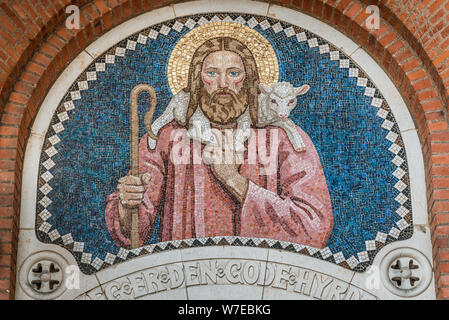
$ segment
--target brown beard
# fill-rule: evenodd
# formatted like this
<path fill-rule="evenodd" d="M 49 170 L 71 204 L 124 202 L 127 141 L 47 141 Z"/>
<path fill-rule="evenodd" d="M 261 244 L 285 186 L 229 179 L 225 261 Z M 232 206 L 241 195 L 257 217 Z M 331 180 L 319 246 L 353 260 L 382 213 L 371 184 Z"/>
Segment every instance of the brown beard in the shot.
<path fill-rule="evenodd" d="M 209 120 L 214 123 L 222 125 L 233 123 L 244 113 L 247 107 L 248 97 L 246 91 L 242 89 L 238 94 L 227 88 L 216 90 L 210 95 L 203 86 L 201 90 L 200 108 Z M 229 94 L 228 96 L 224 97 L 218 95 L 224 93 Z"/>

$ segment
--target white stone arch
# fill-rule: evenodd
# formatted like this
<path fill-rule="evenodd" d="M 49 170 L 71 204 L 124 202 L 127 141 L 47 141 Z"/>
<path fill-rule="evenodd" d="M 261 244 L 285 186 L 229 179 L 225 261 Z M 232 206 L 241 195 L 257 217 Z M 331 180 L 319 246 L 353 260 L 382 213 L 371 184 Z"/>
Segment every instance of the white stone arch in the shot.
<path fill-rule="evenodd" d="M 77 265 L 74 257 L 66 250 L 58 246 L 41 243 L 36 239 L 35 230 L 36 213 L 35 208 L 39 160 L 45 135 L 52 117 L 63 96 L 81 73 L 100 55 L 114 45 L 128 36 L 156 24 L 179 17 L 203 13 L 222 12 L 254 14 L 274 18 L 308 30 L 331 43 L 354 61 L 369 77 L 385 98 L 398 124 L 406 150 L 409 169 L 414 231 L 413 237 L 407 240 L 394 242 L 381 249 L 374 259 L 373 266 L 382 269 L 382 262 L 387 254 L 394 249 L 403 248 L 414 248 L 424 255 L 427 261 L 432 265 L 432 251 L 428 219 L 424 163 L 417 131 L 407 107 L 398 90 L 385 72 L 365 50 L 334 28 L 314 18 L 294 10 L 263 2 L 243 0 L 222 1 L 211 0 L 181 3 L 148 12 L 132 19 L 112 29 L 82 51 L 69 65 L 51 87 L 38 112 L 26 148 L 22 178 L 19 242 L 17 263 L 18 269 L 16 289 L 16 298 L 21 299 L 37 298 L 29 294 L 21 268 L 31 254 L 38 252 L 45 256 L 46 250 L 58 253 L 70 264 Z M 280 266 L 295 266 L 307 270 L 333 276 L 333 283 L 342 282 L 344 286 L 352 286 L 374 297 L 385 299 L 396 299 L 401 298 L 384 288 L 381 283 L 379 287 L 367 285 L 367 280 L 372 279 L 373 272 L 357 273 L 334 264 L 306 256 L 272 249 L 233 247 L 211 247 L 180 249 L 136 258 L 88 276 L 81 274 L 80 289 L 64 290 L 57 298 L 71 299 L 81 296 L 93 297 L 110 287 L 115 279 L 138 273 L 151 267 L 184 264 L 194 261 L 214 258 L 221 259 L 225 256 L 236 261 L 242 260 L 241 268 L 245 264 L 258 262 L 266 267 L 268 263 L 276 263 Z M 292 298 L 314 298 L 313 296 L 299 295 L 278 288 L 258 286 L 225 285 L 226 290 L 217 290 L 215 285 L 182 288 L 163 292 L 156 295 L 141 295 L 150 298 L 200 298 L 223 297 L 244 298 L 249 296 L 259 299 Z M 433 276 L 430 276 L 430 284 L 416 297 L 428 299 L 435 299 Z M 330 286 L 319 298 L 329 298 L 338 286 Z"/>

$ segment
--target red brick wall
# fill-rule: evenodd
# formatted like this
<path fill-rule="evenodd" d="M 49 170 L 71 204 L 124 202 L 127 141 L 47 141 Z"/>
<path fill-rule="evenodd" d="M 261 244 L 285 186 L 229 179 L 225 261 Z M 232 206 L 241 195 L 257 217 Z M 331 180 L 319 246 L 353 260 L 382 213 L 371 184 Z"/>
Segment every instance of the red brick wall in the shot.
<path fill-rule="evenodd" d="M 425 160 L 429 220 L 431 224 L 436 288 L 437 298 L 449 300 L 449 132 L 447 115 L 449 88 L 449 0 L 285 0 L 272 2 L 309 14 L 337 28 L 364 48 L 390 76 L 402 94 L 418 129 Z M 139 14 L 177 1 L 149 0 L 8 0 L 0 2 L 0 299 L 13 299 L 14 294 L 22 164 L 25 147 L 33 120 L 50 86 L 73 58 L 90 43 L 113 27 Z M 71 32 L 65 28 L 65 6 L 75 4 L 81 7 L 81 30 Z M 379 5 L 381 17 L 380 29 L 372 31 L 366 29 L 364 22 L 367 16 L 365 7 L 371 4 Z"/>

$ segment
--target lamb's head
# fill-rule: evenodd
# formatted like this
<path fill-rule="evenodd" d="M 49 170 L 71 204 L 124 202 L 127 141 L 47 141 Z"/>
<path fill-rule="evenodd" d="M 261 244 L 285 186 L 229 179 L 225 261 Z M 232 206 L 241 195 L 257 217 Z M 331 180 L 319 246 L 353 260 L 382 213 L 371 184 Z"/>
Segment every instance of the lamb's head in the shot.
<path fill-rule="evenodd" d="M 279 82 L 272 85 L 268 86 L 262 84 L 258 85 L 262 93 L 263 94 L 267 95 L 267 99 L 268 107 L 272 110 L 282 119 L 286 119 L 297 104 L 297 98 L 295 97 L 305 94 L 310 88 L 310 86 L 306 84 L 299 87 L 295 87 L 287 82 Z"/>

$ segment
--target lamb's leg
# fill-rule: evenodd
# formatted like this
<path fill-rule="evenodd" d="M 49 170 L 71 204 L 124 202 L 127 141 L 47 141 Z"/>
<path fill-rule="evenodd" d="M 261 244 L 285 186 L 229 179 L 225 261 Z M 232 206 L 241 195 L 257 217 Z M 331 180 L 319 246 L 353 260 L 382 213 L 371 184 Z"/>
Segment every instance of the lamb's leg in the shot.
<path fill-rule="evenodd" d="M 292 145 L 297 152 L 302 152 L 306 150 L 306 147 L 304 143 L 302 138 L 298 132 L 295 125 L 291 119 L 288 119 L 284 120 L 280 120 L 273 123 L 273 125 L 280 127 L 285 131 Z"/>

